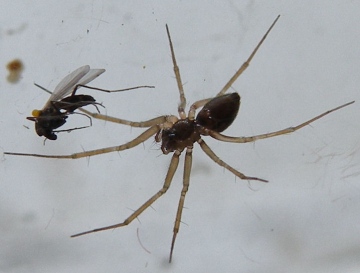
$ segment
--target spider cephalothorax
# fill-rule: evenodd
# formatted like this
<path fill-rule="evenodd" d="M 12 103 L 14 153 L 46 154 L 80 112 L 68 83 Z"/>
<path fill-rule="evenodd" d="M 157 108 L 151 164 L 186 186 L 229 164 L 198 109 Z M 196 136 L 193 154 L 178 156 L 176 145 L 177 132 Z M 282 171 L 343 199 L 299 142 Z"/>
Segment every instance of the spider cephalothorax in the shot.
<path fill-rule="evenodd" d="M 176 150 L 182 152 L 185 148 L 193 145 L 193 143 L 200 139 L 199 124 L 198 126 L 195 120 L 190 120 L 187 118 L 185 119 L 180 119 L 170 128 L 163 129 L 161 133 L 161 149 L 164 154 L 167 154 Z"/>
<path fill-rule="evenodd" d="M 162 153 L 167 154 L 176 150 L 182 152 L 186 147 L 190 147 L 201 138 L 201 135 L 209 135 L 209 131 L 214 131 L 220 133 L 230 126 L 236 117 L 240 106 L 240 96 L 236 93 L 232 93 L 213 98 L 203 106 L 201 110 L 197 115 L 195 119 L 186 118 L 177 120 L 171 127 L 163 129 L 160 133 L 161 137 L 157 137 L 156 141 L 161 142 Z"/>

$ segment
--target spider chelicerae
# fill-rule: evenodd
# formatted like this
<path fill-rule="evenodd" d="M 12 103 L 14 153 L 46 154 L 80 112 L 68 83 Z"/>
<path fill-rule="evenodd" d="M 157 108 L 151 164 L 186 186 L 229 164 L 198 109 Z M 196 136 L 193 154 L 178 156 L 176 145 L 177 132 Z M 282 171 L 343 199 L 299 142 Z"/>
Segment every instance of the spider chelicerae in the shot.
<path fill-rule="evenodd" d="M 70 237 L 76 237 L 91 233 L 122 227 L 129 224 L 160 197 L 167 192 L 178 166 L 181 153 L 185 150 L 183 183 L 174 225 L 169 259 L 171 263 L 176 238 L 179 231 L 186 194 L 189 186 L 192 163 L 192 151 L 195 142 L 199 145 L 202 149 L 214 162 L 228 170 L 241 179 L 267 182 L 267 180 L 255 177 L 248 176 L 235 169 L 220 159 L 203 140 L 202 136 L 209 136 L 220 141 L 236 143 L 245 143 L 290 133 L 300 129 L 320 118 L 353 103 L 353 101 L 327 111 L 296 126 L 273 132 L 249 137 L 230 137 L 220 133 L 230 126 L 236 117 L 240 106 L 240 97 L 238 93 L 225 94 L 236 80 L 246 69 L 259 48 L 280 17 L 278 16 L 247 59 L 215 97 L 201 100 L 191 104 L 187 116 L 185 112 L 186 101 L 179 69 L 177 64 L 168 26 L 166 25 L 167 34 L 169 41 L 175 75 L 180 96 L 180 103 L 178 107 L 179 118 L 173 115 L 160 116 L 150 120 L 141 122 L 134 122 L 83 110 L 87 115 L 95 118 L 130 126 L 148 128 L 136 138 L 122 145 L 87 151 L 66 155 L 49 155 L 6 152 L 4 154 L 63 159 L 75 159 L 129 149 L 138 145 L 155 135 L 155 141 L 161 143 L 161 149 L 164 154 L 173 153 L 164 183 L 161 189 L 157 192 L 127 218 L 123 222 L 116 224 L 79 233 Z M 203 107 L 196 116 L 196 110 Z"/>

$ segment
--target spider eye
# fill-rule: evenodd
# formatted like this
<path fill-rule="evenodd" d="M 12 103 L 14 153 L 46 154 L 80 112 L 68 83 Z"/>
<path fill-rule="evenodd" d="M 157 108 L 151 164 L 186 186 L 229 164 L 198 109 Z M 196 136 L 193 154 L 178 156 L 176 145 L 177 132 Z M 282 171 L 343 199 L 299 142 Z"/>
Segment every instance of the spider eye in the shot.
<path fill-rule="evenodd" d="M 174 131 L 174 130 L 169 129 L 171 130 L 164 130 L 162 134 L 162 144 L 161 148 L 163 153 L 166 154 L 167 154 L 174 151 L 176 147 L 176 135 Z"/>

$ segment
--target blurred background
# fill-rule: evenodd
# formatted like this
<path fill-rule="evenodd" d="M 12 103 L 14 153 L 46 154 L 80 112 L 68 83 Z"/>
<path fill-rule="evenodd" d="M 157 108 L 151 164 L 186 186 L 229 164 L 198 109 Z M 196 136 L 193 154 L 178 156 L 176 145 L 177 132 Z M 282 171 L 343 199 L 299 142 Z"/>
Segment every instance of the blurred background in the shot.
<path fill-rule="evenodd" d="M 106 107 L 101 113 L 136 121 L 146 120 L 161 115 L 176 114 L 179 97 L 165 27 L 169 26 L 188 104 L 215 95 L 248 57 L 277 15 L 281 17 L 246 71 L 234 84 L 231 91 L 241 94 L 241 105 L 238 117 L 225 134 L 235 136 L 247 136 L 270 132 L 298 124 L 334 107 L 356 99 L 355 104 L 323 118 L 292 134 L 245 144 L 225 143 L 208 138 L 204 138 L 217 155 L 229 164 L 247 175 L 269 180 L 269 184 L 242 181 L 210 160 L 196 144 L 194 149 L 190 188 L 186 198 L 181 227 L 176 242 L 172 264 L 168 264 L 173 225 L 182 184 L 182 160 L 169 191 L 127 227 L 71 239 L 70 234 L 121 222 L 163 186 L 171 155 L 164 156 L 153 138 L 130 150 L 77 160 L 58 160 L 2 155 L 0 165 L 0 272 L 299 272 L 360 272 L 360 181 L 359 79 L 360 5 L 358 1 L 131 1 L 12 1 L 4 0 L 0 12 L 0 113 L 1 151 L 52 154 L 66 154 L 122 144 L 138 136 L 144 130 L 95 120 L 91 128 L 58 134 L 58 140 L 45 142 L 35 134 L 33 122 L 26 120 L 33 109 L 41 109 L 50 96 L 33 85 L 34 81 L 52 91 L 62 78 L 75 69 L 86 64 L 94 68 L 105 68 L 106 72 L 90 84 L 101 88 L 116 89 L 140 85 L 153 85 L 157 88 L 109 94 L 83 89 L 78 92 L 93 96 Z M 9 82 L 7 64 L 15 59 L 20 59 L 24 67 L 16 84 Z M 88 119 L 80 115 L 71 115 L 64 129 L 88 125 Z"/>

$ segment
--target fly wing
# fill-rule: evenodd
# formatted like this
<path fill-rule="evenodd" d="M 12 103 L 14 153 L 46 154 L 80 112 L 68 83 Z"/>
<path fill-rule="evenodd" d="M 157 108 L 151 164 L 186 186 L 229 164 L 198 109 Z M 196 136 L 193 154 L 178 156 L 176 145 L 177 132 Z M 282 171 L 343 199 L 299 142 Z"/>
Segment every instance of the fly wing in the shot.
<path fill-rule="evenodd" d="M 49 101 L 57 101 L 63 98 L 72 92 L 74 86 L 90 71 L 90 66 L 86 65 L 79 68 L 72 72 L 60 81 L 60 83 L 56 86 L 54 91 L 51 96 L 50 95 Z"/>
<path fill-rule="evenodd" d="M 90 69 L 87 74 L 82 77 L 77 84 L 84 85 L 85 85 L 93 80 L 106 71 L 104 70 L 106 69 Z"/>
<path fill-rule="evenodd" d="M 44 108 L 48 107 L 51 101 L 57 101 L 63 98 L 72 93 L 75 86 L 79 84 L 84 85 L 91 81 L 100 75 L 105 72 L 105 69 L 92 69 L 87 65 L 86 65 L 79 68 L 72 72 L 63 79 L 56 87 L 54 91 L 45 105 Z"/>

